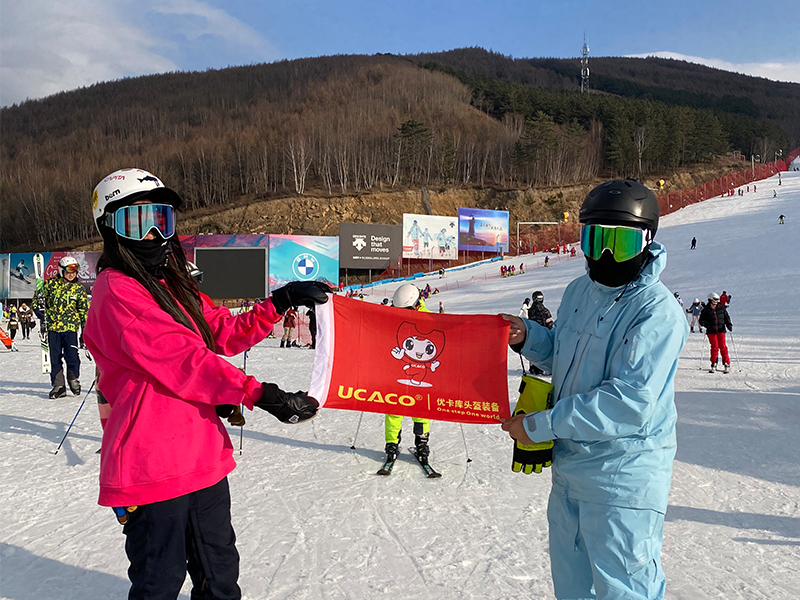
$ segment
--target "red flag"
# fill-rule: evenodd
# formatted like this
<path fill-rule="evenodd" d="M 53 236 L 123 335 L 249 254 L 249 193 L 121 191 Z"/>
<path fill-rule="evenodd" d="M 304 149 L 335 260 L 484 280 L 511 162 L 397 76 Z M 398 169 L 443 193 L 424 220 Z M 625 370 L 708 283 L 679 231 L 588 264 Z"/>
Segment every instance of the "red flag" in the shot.
<path fill-rule="evenodd" d="M 417 417 L 465 423 L 495 423 L 510 416 L 507 377 L 507 345 L 509 324 L 499 316 L 438 314 L 389 307 L 333 295 L 330 302 L 317 306 L 318 335 L 312 380 L 309 393 L 325 407 Z"/>

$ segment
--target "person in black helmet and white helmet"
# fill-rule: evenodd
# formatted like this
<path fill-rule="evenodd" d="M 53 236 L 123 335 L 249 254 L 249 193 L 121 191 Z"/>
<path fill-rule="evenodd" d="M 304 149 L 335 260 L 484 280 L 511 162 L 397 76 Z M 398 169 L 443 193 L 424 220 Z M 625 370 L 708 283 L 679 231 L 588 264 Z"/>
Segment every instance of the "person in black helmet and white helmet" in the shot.
<path fill-rule="evenodd" d="M 175 232 L 176 212 L 183 199 L 151 173 L 137 169 L 121 169 L 103 179 L 93 191 L 93 216 L 104 243 L 84 337 L 99 370 L 98 384 L 110 406 L 102 440 L 99 505 L 112 507 L 126 537 L 125 551 L 129 561 L 130 600 L 178 598 L 188 570 L 193 586 L 191 597 L 239 600 L 239 558 L 231 521 L 231 501 L 227 477 L 235 466 L 231 440 L 221 418 L 229 418 L 237 405 L 265 410 L 284 423 L 295 424 L 315 417 L 319 403 L 302 391 L 291 393 L 247 375 L 222 357 L 241 353 L 266 337 L 284 312 L 293 305 L 311 306 L 327 301 L 330 288 L 320 282 L 292 282 L 273 291 L 270 297 L 240 316 L 202 297 Z"/>
<path fill-rule="evenodd" d="M 553 440 L 552 487 L 548 505 L 549 551 L 556 598 L 662 599 L 666 590 L 660 559 L 664 523 L 676 447 L 674 385 L 679 355 L 689 335 L 688 325 L 673 295 L 658 279 L 666 264 L 666 249 L 654 239 L 658 227 L 659 207 L 653 192 L 635 180 L 610 180 L 589 192 L 580 210 L 581 248 L 586 258 L 586 274 L 571 282 L 564 291 L 553 329 L 508 314 L 510 347 L 552 374 L 554 407 L 504 420 L 502 428 L 523 445 Z"/>

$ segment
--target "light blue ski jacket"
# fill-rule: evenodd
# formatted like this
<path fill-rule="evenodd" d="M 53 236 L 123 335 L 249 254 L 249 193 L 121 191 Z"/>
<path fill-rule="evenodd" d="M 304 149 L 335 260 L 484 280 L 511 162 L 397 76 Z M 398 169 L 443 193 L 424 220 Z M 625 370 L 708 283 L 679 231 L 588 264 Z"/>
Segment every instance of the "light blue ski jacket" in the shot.
<path fill-rule="evenodd" d="M 527 336 L 520 353 L 536 365 L 553 373 L 555 405 L 552 409 L 530 414 L 523 421 L 529 437 L 536 442 L 554 439 L 553 482 L 567 489 L 570 498 L 601 504 L 666 511 L 676 448 L 674 382 L 679 355 L 688 337 L 688 324 L 671 292 L 660 282 L 659 277 L 666 265 L 666 249 L 654 241 L 650 248 L 651 258 L 636 281 L 625 287 L 610 288 L 592 281 L 587 274 L 571 282 L 566 289 L 552 331 L 526 319 Z"/>

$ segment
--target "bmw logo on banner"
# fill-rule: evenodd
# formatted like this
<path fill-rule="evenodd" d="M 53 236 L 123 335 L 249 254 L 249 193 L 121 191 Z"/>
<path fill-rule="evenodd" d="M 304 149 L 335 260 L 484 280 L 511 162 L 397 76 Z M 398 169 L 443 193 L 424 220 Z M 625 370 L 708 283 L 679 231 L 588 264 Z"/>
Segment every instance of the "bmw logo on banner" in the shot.
<path fill-rule="evenodd" d="M 318 260 L 313 254 L 304 253 L 295 257 L 292 266 L 293 274 L 300 280 L 312 280 L 316 278 L 320 270 L 320 266 Z"/>

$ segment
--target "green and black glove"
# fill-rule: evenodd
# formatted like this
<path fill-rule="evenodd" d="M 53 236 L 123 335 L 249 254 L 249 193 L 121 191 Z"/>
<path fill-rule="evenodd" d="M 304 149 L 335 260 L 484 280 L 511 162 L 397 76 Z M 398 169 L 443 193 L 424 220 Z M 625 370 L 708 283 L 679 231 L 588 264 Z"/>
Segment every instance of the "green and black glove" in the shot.
<path fill-rule="evenodd" d="M 553 451 L 553 441 L 550 440 L 529 445 L 525 445 L 516 440 L 513 452 L 512 471 L 528 474 L 533 472 L 541 474 L 543 467 L 551 467 Z M 514 415 L 525 414 L 542 411 L 550 407 L 552 399 L 553 386 L 548 382 L 533 376 L 523 375 L 520 387 L 520 396 L 514 411 Z"/>

